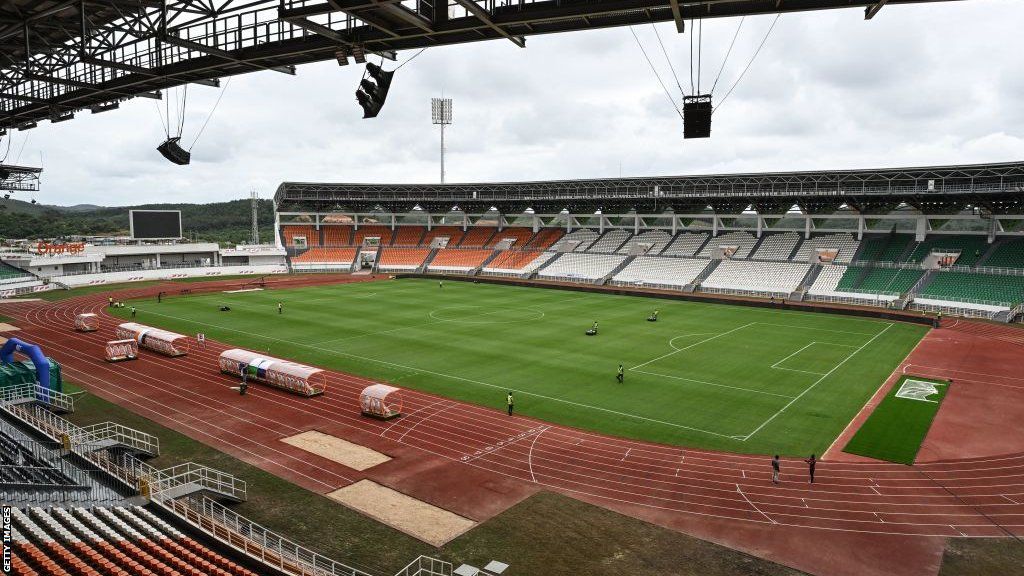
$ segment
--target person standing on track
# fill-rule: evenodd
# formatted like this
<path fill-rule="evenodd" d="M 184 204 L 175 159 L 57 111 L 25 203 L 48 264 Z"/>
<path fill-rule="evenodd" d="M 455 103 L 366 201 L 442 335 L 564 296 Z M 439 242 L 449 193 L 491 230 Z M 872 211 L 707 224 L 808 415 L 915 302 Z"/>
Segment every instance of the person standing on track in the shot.
<path fill-rule="evenodd" d="M 283 302 L 278 302 L 277 304 L 277 308 L 278 314 L 282 314 L 283 312 Z"/>
<path fill-rule="evenodd" d="M 108 308 L 112 308 L 114 305 L 114 301 L 112 297 L 108 297 Z"/>
<path fill-rule="evenodd" d="M 815 471 L 816 463 L 816 456 L 812 452 L 811 457 L 805 460 L 809 467 L 809 483 L 813 484 L 814 482 Z"/>
<path fill-rule="evenodd" d="M 772 470 L 772 480 L 773 484 L 778 484 L 780 475 L 780 462 L 779 457 L 776 453 L 773 458 L 771 462 Z"/>
<path fill-rule="evenodd" d="M 508 415 L 513 416 L 514 402 L 513 396 L 510 390 L 507 395 L 507 405 Z"/>
<path fill-rule="evenodd" d="M 624 381 L 624 368 L 622 364 L 619 364 L 617 372 L 617 376 L 616 376 L 618 383 L 622 384 Z"/>

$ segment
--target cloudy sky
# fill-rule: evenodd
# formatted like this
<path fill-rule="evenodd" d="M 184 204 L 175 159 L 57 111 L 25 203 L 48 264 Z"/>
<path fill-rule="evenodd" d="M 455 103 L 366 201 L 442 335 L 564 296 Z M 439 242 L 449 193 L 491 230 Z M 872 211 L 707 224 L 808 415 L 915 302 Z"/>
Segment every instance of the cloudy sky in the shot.
<path fill-rule="evenodd" d="M 783 15 L 757 59 L 715 115 L 712 139 L 682 140 L 682 126 L 628 28 L 531 37 L 523 50 L 504 40 L 432 49 L 398 71 L 385 109 L 376 120 L 363 120 L 353 94 L 363 67 L 322 63 L 300 67 L 296 77 L 267 71 L 233 78 L 196 147 L 190 167 L 171 166 L 154 149 L 164 136 L 155 101 L 138 99 L 100 116 L 82 113 L 73 121 L 14 133 L 10 160 L 44 165 L 43 189 L 36 197 L 43 203 L 119 205 L 170 200 L 189 202 L 241 198 L 253 189 L 269 197 L 281 181 L 434 182 L 439 178 L 439 134 L 430 121 L 430 98 L 442 94 L 454 98 L 454 125 L 448 131 L 448 181 L 493 181 L 923 165 L 1024 160 L 1024 61 L 1018 48 L 1024 9 L 1021 0 L 971 0 L 930 5 L 885 7 L 873 21 L 864 22 L 860 9 Z M 775 16 L 747 18 L 713 95 L 718 106 L 762 40 Z M 739 20 L 709 20 L 704 29 L 702 89 L 713 83 Z M 192 86 L 190 90 L 182 142 L 191 143 L 220 92 L 215 88 Z M 689 91 L 689 39 L 667 22 L 657 27 L 685 90 Z M 678 103 L 680 94 L 650 25 L 634 29 Z"/>

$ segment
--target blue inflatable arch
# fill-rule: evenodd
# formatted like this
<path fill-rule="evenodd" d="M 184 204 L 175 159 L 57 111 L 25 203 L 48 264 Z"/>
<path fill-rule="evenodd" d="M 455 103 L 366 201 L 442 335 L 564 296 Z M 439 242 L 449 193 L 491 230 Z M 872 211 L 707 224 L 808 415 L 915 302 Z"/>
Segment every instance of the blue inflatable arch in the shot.
<path fill-rule="evenodd" d="M 13 363 L 14 357 L 14 352 L 20 352 L 28 357 L 33 363 L 36 369 L 37 380 L 42 387 L 46 389 L 50 389 L 50 363 L 40 348 L 36 345 L 22 341 L 16 338 L 10 338 L 0 349 L 0 362 L 7 364 Z"/>

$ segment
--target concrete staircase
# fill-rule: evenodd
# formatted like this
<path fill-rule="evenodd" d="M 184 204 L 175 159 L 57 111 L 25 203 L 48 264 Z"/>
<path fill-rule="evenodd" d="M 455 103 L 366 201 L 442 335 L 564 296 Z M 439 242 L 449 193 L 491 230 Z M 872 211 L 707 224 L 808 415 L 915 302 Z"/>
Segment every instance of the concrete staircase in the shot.
<path fill-rule="evenodd" d="M 800 302 L 804 300 L 807 292 L 821 273 L 823 269 L 823 267 L 820 263 L 812 265 L 796 290 L 790 294 L 787 300 L 795 302 Z"/>
<path fill-rule="evenodd" d="M 598 281 L 597 284 L 602 285 L 606 284 L 614 275 L 618 273 L 622 270 L 637 257 L 635 256 L 627 256 L 623 261 L 610 272 Z"/>
<path fill-rule="evenodd" d="M 695 292 L 702 282 L 707 279 L 716 268 L 721 264 L 722 260 L 718 259 L 712 259 L 700 274 L 691 283 L 684 286 L 683 291 L 689 293 Z"/>
<path fill-rule="evenodd" d="M 427 268 L 432 261 L 435 257 L 439 250 L 438 248 L 433 248 L 428 254 L 424 260 L 420 265 L 415 271 L 415 273 L 420 274 L 424 273 Z"/>
<path fill-rule="evenodd" d="M 468 275 L 473 276 L 478 275 L 482 269 L 486 266 L 498 256 L 502 251 L 500 250 L 494 250 L 479 266 L 471 270 Z"/>

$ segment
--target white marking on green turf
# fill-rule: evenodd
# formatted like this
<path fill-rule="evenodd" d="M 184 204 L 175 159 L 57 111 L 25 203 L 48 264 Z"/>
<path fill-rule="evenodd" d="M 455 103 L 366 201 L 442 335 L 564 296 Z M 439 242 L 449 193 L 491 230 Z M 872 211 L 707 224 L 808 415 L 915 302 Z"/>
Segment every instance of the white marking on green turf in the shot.
<path fill-rule="evenodd" d="M 791 406 L 825 379 L 837 370 L 866 347 L 891 328 L 894 324 L 890 323 L 882 330 L 847 356 L 797 396 L 794 398 L 745 437 L 744 441 L 749 439 Z"/>
<path fill-rule="evenodd" d="M 202 326 L 206 326 L 272 341 L 284 343 L 315 350 L 335 355 L 344 356 L 427 374 L 433 375 L 501 390 L 509 390 L 524 395 L 593 410 L 664 425 L 676 428 L 684 429 L 730 439 L 743 438 L 656 419 L 576 402 L 509 387 L 496 385 L 472 379 L 405 365 L 346 352 L 263 335 L 231 328 L 216 324 L 151 311 L 150 314 L 171 318 Z"/>
<path fill-rule="evenodd" d="M 707 332 L 705 333 L 696 333 L 679 335 L 674 337 L 670 339 L 668 343 L 671 348 L 678 351 L 682 350 L 673 344 L 677 339 L 686 338 L 697 336 L 704 336 L 720 334 L 716 332 Z"/>
<path fill-rule="evenodd" d="M 755 322 L 758 324 L 770 326 L 781 327 L 795 328 L 803 330 L 811 330 L 831 332 L 845 334 L 853 334 L 867 336 L 875 336 L 871 333 L 857 332 L 845 330 L 841 330 L 821 328 L 797 325 L 781 324 L 762 322 Z"/>
<path fill-rule="evenodd" d="M 794 397 L 765 391 L 716 383 L 676 376 L 638 370 L 634 370 L 635 372 L 648 375 L 676 379 L 701 384 L 744 391 L 747 392 L 762 394 L 789 399 Z"/>
<path fill-rule="evenodd" d="M 672 352 L 670 352 L 638 365 L 631 367 L 630 370 L 635 370 L 642 367 L 667 357 L 694 347 L 699 345 L 732 333 L 756 324 L 756 322 L 752 322 L 728 331 L 701 340 L 683 348 L 676 349 Z"/>
<path fill-rule="evenodd" d="M 465 309 L 494 308 L 490 305 L 452 305 L 434 309 L 429 312 L 427 316 L 439 322 L 444 322 L 468 324 L 501 324 L 527 322 L 538 321 L 542 319 L 546 316 L 545 312 L 533 309 L 529 306 L 521 307 L 500 307 L 496 310 L 488 312 L 476 314 L 471 313 L 459 318 L 447 318 L 439 317 L 435 314 L 444 310 L 461 309 Z M 531 312 L 532 316 L 508 320 L 488 320 L 480 321 L 474 320 L 471 318 L 487 316 L 504 312 L 521 312 L 524 310 Z M 539 312 L 540 316 L 536 316 Z"/>

